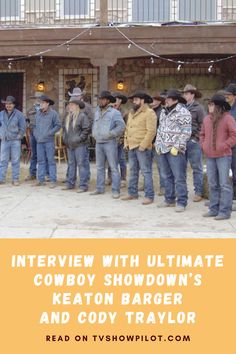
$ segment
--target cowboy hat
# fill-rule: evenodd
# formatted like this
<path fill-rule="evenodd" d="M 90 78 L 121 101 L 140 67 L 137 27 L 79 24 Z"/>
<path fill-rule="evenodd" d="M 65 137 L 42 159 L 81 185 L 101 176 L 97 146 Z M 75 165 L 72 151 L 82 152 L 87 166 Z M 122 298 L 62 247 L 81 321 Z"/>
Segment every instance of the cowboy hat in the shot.
<path fill-rule="evenodd" d="M 133 95 L 129 96 L 128 99 L 129 99 L 137 98 L 144 99 L 145 104 L 146 103 L 150 103 L 149 104 L 153 102 L 153 98 L 149 95 L 143 91 L 142 90 L 138 90 L 134 92 Z"/>
<path fill-rule="evenodd" d="M 46 95 L 42 95 L 39 97 L 37 98 L 41 101 L 44 101 L 49 103 L 49 105 L 54 105 L 54 101 L 47 96 Z"/>
<path fill-rule="evenodd" d="M 201 92 L 194 86 L 190 84 L 187 84 L 184 88 L 182 92 L 182 93 L 186 93 L 189 92 L 195 95 L 195 98 L 201 98 L 202 96 Z"/>
<path fill-rule="evenodd" d="M 213 102 L 214 104 L 224 108 L 226 112 L 231 110 L 231 108 L 230 104 L 226 101 L 224 96 L 222 95 L 216 94 L 214 95 L 213 95 L 211 99 L 210 98 L 209 102 Z"/>
<path fill-rule="evenodd" d="M 224 90 L 224 94 L 227 94 L 236 95 L 236 84 L 232 83 Z"/>
<path fill-rule="evenodd" d="M 117 92 L 113 93 L 113 95 L 115 98 L 119 98 L 121 100 L 121 104 L 126 104 L 128 100 L 128 98 L 124 95 L 120 94 L 122 93 L 115 93 Z"/>
<path fill-rule="evenodd" d="M 6 100 L 5 101 L 3 100 L 0 101 L 4 104 L 9 103 L 15 104 L 16 103 L 16 99 L 12 96 L 7 96 Z"/>
<path fill-rule="evenodd" d="M 107 98 L 111 103 L 115 103 L 116 102 L 116 98 L 112 95 L 110 91 L 102 91 L 98 97 L 100 99 Z"/>
<path fill-rule="evenodd" d="M 84 102 L 80 100 L 75 98 L 75 97 L 72 96 L 69 101 L 69 103 L 74 103 L 80 107 L 80 109 L 84 109 L 85 107 L 85 106 Z"/>
<path fill-rule="evenodd" d="M 180 104 L 181 103 L 186 104 L 187 102 L 182 96 L 181 92 L 179 90 L 173 89 L 169 89 L 171 90 L 168 90 L 166 94 L 166 98 L 170 98 L 178 100 Z"/>
<path fill-rule="evenodd" d="M 152 97 L 154 101 L 155 100 L 160 101 L 162 105 L 165 101 L 165 96 L 164 92 L 160 93 L 159 91 L 156 91 L 153 95 Z"/>
<path fill-rule="evenodd" d="M 86 92 L 84 91 L 80 91 L 82 90 L 78 87 L 75 87 L 72 92 L 73 93 L 68 92 L 68 95 L 71 97 L 75 97 L 84 95 Z"/>

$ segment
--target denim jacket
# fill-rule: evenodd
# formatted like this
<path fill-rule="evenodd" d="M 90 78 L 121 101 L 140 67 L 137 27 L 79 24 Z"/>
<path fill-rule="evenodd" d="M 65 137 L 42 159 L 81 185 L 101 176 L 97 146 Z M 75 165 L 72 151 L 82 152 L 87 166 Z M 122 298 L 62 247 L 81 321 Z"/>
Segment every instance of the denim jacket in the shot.
<path fill-rule="evenodd" d="M 104 143 L 114 139 L 116 139 L 122 135 L 125 129 L 125 125 L 124 120 L 120 112 L 112 107 L 110 106 L 104 111 L 102 111 L 99 106 L 95 113 L 92 131 L 92 134 L 95 139 L 97 143 Z"/>
<path fill-rule="evenodd" d="M 59 131 L 61 127 L 61 123 L 57 112 L 50 108 L 45 112 L 42 112 L 41 110 L 36 113 L 35 120 L 35 126 L 33 131 L 33 135 L 34 135 L 37 142 L 38 143 L 43 143 L 50 142 L 54 141 L 55 133 Z"/>
<path fill-rule="evenodd" d="M 25 133 L 26 127 L 26 121 L 24 116 L 22 112 L 16 109 L 14 109 L 9 118 L 7 112 L 4 108 L 4 110 L 0 112 L 0 139 L 5 140 L 21 140 L 23 137 Z"/>

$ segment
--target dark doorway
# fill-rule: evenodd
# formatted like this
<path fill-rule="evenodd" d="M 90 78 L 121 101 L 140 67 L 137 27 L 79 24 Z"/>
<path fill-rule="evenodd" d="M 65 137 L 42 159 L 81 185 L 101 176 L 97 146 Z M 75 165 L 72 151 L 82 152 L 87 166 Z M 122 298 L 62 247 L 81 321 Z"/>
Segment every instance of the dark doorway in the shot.
<path fill-rule="evenodd" d="M 22 111 L 23 105 L 23 73 L 0 73 L 0 98 L 1 100 L 5 100 L 8 95 L 14 96 L 16 99 L 17 104 L 16 108 L 17 108 Z M 0 110 L 4 109 L 4 105 L 0 102 Z"/>

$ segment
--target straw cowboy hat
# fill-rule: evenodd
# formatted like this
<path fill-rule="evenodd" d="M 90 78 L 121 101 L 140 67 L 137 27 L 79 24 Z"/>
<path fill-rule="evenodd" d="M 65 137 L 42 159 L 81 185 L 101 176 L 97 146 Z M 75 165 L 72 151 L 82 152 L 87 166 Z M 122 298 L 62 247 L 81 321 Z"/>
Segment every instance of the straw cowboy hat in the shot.
<path fill-rule="evenodd" d="M 190 84 L 188 84 L 184 87 L 183 92 L 184 93 L 189 92 L 195 95 L 195 98 L 201 98 L 202 96 L 201 92 L 194 86 Z"/>

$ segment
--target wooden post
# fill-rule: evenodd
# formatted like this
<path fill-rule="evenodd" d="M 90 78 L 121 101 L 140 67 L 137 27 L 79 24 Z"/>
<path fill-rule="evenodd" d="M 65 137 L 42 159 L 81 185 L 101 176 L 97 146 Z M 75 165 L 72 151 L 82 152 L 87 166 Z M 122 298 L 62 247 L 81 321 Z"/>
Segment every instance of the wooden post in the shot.
<path fill-rule="evenodd" d="M 100 25 L 103 26 L 107 26 L 108 24 L 108 0 L 100 0 Z"/>

